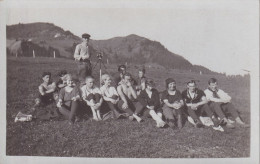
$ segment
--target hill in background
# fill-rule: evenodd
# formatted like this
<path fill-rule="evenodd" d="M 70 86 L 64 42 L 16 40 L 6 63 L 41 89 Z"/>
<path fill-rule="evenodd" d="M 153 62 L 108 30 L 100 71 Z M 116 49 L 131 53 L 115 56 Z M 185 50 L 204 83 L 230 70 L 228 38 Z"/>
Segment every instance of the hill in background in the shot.
<path fill-rule="evenodd" d="M 146 38 L 133 34 L 123 37 L 117 37 L 105 40 L 91 40 L 90 45 L 93 59 L 96 60 L 96 53 L 102 53 L 104 61 L 111 63 L 120 63 L 149 64 L 154 64 L 163 66 L 170 69 L 174 69 L 185 70 L 194 72 L 215 73 L 204 67 L 197 65 L 193 65 L 187 60 L 181 56 L 173 53 L 168 50 L 159 42 L 150 40 Z M 55 51 L 57 57 L 63 57 L 72 58 L 74 50 L 76 45 L 81 42 L 81 39 L 70 32 L 65 30 L 50 23 L 40 23 L 20 24 L 7 26 L 7 55 L 32 56 L 32 50 L 34 50 L 37 56 L 42 56 L 49 57 L 53 56 L 53 52 Z"/>

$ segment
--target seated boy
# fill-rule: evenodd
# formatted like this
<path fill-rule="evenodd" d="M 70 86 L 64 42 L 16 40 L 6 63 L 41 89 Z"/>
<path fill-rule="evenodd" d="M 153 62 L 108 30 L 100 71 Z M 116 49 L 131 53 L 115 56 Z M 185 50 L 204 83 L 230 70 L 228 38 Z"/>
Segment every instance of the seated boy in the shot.
<path fill-rule="evenodd" d="M 226 118 L 225 112 L 226 112 L 230 113 L 233 118 L 236 122 L 237 124 L 243 127 L 249 127 L 249 125 L 244 123 L 241 119 L 237 111 L 231 102 L 231 97 L 225 92 L 217 87 L 217 81 L 215 78 L 211 78 L 208 82 L 208 87 L 204 92 L 206 96 L 207 100 L 208 98 L 210 108 L 218 115 L 222 122 L 224 122 L 228 128 L 233 128 L 235 127 L 230 120 Z"/>
<path fill-rule="evenodd" d="M 114 82 L 115 80 L 115 85 L 118 86 L 120 82 L 123 78 L 123 76 L 126 72 L 126 66 L 125 65 L 122 65 L 118 66 L 118 72 L 115 76 Z"/>
<path fill-rule="evenodd" d="M 145 79 L 146 81 L 145 73 L 145 69 L 143 68 L 144 69 L 139 69 L 138 74 L 137 84 L 136 87 L 137 95 L 139 95 L 142 90 L 145 90 Z"/>
<path fill-rule="evenodd" d="M 140 122 L 143 120 L 132 111 L 135 111 L 136 109 L 136 103 L 138 103 L 137 98 L 137 94 L 135 90 L 132 85 L 132 78 L 131 74 L 126 72 L 123 76 L 123 78 L 117 88 L 117 91 L 121 100 L 119 100 L 118 105 L 119 109 L 124 111 L 129 114 L 129 119 L 132 120 L 136 119 L 139 123 Z"/>
<path fill-rule="evenodd" d="M 86 76 L 86 83 L 85 85 L 81 87 L 82 95 L 83 100 L 84 100 L 91 109 L 93 114 L 93 119 L 97 121 L 102 120 L 100 113 L 100 109 L 103 102 L 103 100 L 100 89 L 94 86 L 94 78 L 92 76 L 88 76 L 87 78 Z"/>
<path fill-rule="evenodd" d="M 58 91 L 66 86 L 66 79 L 67 71 L 65 70 L 63 70 L 58 73 L 59 78 L 56 83 L 56 86 Z"/>
<path fill-rule="evenodd" d="M 45 120 L 46 119 L 50 119 L 50 117 L 56 117 L 57 115 L 57 113 L 55 111 L 49 112 L 46 110 L 41 110 L 43 106 L 44 107 L 45 107 L 50 104 L 54 102 L 55 102 L 55 94 L 54 94 L 56 90 L 56 84 L 51 82 L 51 73 L 49 72 L 43 72 L 42 77 L 43 83 L 38 87 L 39 89 L 39 93 L 38 98 L 36 98 L 34 107 L 32 109 L 34 113 L 33 115 L 37 118 Z"/>
<path fill-rule="evenodd" d="M 213 113 L 210 109 L 207 103 L 209 103 L 208 102 L 204 93 L 204 92 L 196 87 L 196 82 L 193 80 L 192 80 L 187 83 L 187 89 L 182 92 L 182 97 L 184 100 L 186 104 L 187 110 L 190 117 L 194 120 L 195 126 L 196 127 L 202 127 L 203 124 L 199 118 L 202 114 L 204 111 L 207 115 L 207 116 L 211 118 L 214 124 L 214 125 L 213 129 L 217 130 L 222 127 L 218 127 L 219 122 L 216 118 Z"/>

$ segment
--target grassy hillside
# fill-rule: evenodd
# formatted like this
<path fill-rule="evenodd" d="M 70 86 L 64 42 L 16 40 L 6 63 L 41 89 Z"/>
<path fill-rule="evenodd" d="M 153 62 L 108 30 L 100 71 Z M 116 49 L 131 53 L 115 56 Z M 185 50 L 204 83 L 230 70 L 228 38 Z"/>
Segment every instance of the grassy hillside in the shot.
<path fill-rule="evenodd" d="M 95 56 L 96 51 L 103 53 L 105 60 L 109 59 L 110 63 L 119 63 L 123 62 L 139 64 L 144 63 L 154 63 L 172 69 L 191 70 L 194 72 L 213 73 L 215 73 L 202 66 L 193 65 L 187 60 L 181 56 L 177 54 L 171 52 L 160 43 L 156 41 L 152 41 L 146 38 L 133 34 L 123 37 L 117 37 L 105 40 L 91 40 L 90 45 L 92 54 Z M 17 52 L 17 48 L 13 48 L 12 44 L 16 44 L 22 40 L 30 40 L 34 44 L 46 49 L 50 47 L 54 48 L 60 55 L 62 57 L 72 58 L 75 48 L 76 44 L 80 43 L 81 39 L 77 36 L 73 35 L 70 31 L 65 31 L 61 28 L 50 23 L 32 23 L 28 24 L 20 24 L 7 26 L 7 46 L 9 54 L 14 56 Z M 26 52 L 21 56 L 31 56 L 31 54 L 29 55 Z M 43 53 L 36 51 L 37 54 L 49 54 L 47 53 Z M 50 55 L 46 55 L 47 58 Z M 45 56 L 43 55 L 37 55 L 40 56 Z"/>
<path fill-rule="evenodd" d="M 76 63 L 72 60 L 64 59 L 42 58 L 27 58 L 7 58 L 7 117 L 6 155 L 52 156 L 95 157 L 157 158 L 204 158 L 249 157 L 250 153 L 250 128 L 245 128 L 225 129 L 225 133 L 217 132 L 210 128 L 196 129 L 187 122 L 182 130 L 173 130 L 169 128 L 161 129 L 155 128 L 155 121 L 146 118 L 144 123 L 131 122 L 127 119 L 113 120 L 109 120 L 98 122 L 94 122 L 88 119 L 69 126 L 68 122 L 62 118 L 50 121 L 38 121 L 14 123 L 15 115 L 20 111 L 25 112 L 32 107 L 34 99 L 37 94 L 37 88 L 41 81 L 40 74 L 44 71 L 51 71 L 55 79 L 57 72 L 62 69 L 66 69 L 71 73 L 76 73 Z M 219 81 L 220 86 L 232 96 L 232 100 L 235 106 L 240 112 L 246 123 L 250 123 L 250 100 L 249 79 L 240 77 L 236 78 L 229 78 L 219 75 L 214 75 Z M 167 69 L 159 65 L 150 64 L 150 68 L 147 64 L 147 76 L 153 78 L 156 82 L 156 87 L 161 91 L 165 89 L 164 80 L 169 77 L 176 79 L 179 91 L 185 89 L 185 83 L 190 79 L 201 80 L 197 83 L 201 89 L 205 89 L 207 85 L 207 80 L 213 75 L 201 75 L 187 71 L 182 71 Z M 137 71 L 138 65 L 128 65 L 129 72 L 137 76 Z M 116 71 L 116 65 L 110 64 L 105 72 L 112 74 Z M 98 78 L 98 71 L 96 67 L 94 71 L 94 76 Z"/>

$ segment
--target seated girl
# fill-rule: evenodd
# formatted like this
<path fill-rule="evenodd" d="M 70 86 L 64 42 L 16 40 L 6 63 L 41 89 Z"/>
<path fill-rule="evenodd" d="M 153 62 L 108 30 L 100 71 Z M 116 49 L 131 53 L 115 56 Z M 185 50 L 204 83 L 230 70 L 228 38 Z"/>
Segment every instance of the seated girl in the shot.
<path fill-rule="evenodd" d="M 182 127 L 182 115 L 184 106 L 184 102 L 183 102 L 181 93 L 176 88 L 176 83 L 174 79 L 170 78 L 169 77 L 166 81 L 166 88 L 167 88 L 162 94 L 161 98 L 164 104 L 162 108 L 163 109 L 163 113 L 168 122 L 168 125 L 173 128 L 176 126 L 176 121 L 180 130 Z"/>
<path fill-rule="evenodd" d="M 67 73 L 66 78 L 66 83 L 67 83 L 66 87 L 65 87 L 60 90 L 58 104 L 57 102 L 57 106 L 59 109 L 60 113 L 66 117 L 66 119 L 68 119 L 70 124 L 72 124 L 79 119 L 76 115 L 79 109 L 79 104 L 80 96 L 79 89 L 73 85 L 73 79 L 71 75 Z M 76 116 L 76 121 L 75 119 Z"/>
<path fill-rule="evenodd" d="M 138 102 L 140 103 L 137 103 L 135 113 L 137 115 L 141 113 L 142 112 L 148 112 L 151 117 L 156 121 L 157 127 L 164 127 L 166 123 L 162 120 L 162 113 L 163 112 L 159 111 L 160 107 L 160 103 L 159 92 L 154 88 L 154 84 L 153 80 L 149 79 L 148 78 L 145 82 L 145 89 L 143 90 L 141 90 L 140 94 L 138 97 Z M 156 113 L 157 112 L 159 113 Z"/>
<path fill-rule="evenodd" d="M 92 111 L 93 117 L 94 120 L 98 121 L 102 120 L 100 113 L 100 109 L 103 102 L 103 100 L 100 89 L 94 86 L 94 78 L 92 76 L 88 76 L 87 78 L 86 76 L 86 83 L 85 85 L 81 87 L 82 95 L 83 100 L 87 103 L 88 107 L 89 105 Z"/>
<path fill-rule="evenodd" d="M 127 117 L 128 115 L 128 114 L 122 111 L 121 111 L 117 108 L 117 104 L 119 100 L 119 96 L 115 88 L 116 87 L 111 86 L 111 76 L 107 75 L 109 74 L 104 74 L 103 76 L 102 74 L 101 80 L 102 88 L 101 86 L 100 90 L 105 101 L 108 107 L 110 108 L 113 113 L 113 117 L 116 118 L 122 117 L 120 116 Z"/>

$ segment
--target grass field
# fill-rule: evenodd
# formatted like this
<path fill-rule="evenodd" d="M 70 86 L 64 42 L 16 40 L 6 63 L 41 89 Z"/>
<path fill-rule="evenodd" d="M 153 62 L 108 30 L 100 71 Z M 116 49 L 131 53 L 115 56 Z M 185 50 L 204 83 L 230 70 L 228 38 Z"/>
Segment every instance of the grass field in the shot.
<path fill-rule="evenodd" d="M 70 126 L 67 121 L 62 118 L 49 121 L 42 121 L 22 122 L 14 123 L 15 116 L 19 111 L 26 112 L 32 107 L 37 91 L 38 86 L 41 82 L 40 74 L 44 71 L 50 71 L 54 76 L 60 69 L 65 69 L 72 73 L 76 73 L 76 64 L 73 60 L 62 59 L 42 58 L 7 58 L 7 117 L 6 155 L 33 156 L 48 156 L 103 157 L 153 158 L 211 158 L 240 157 L 250 157 L 250 128 L 244 128 L 226 129 L 223 133 L 215 131 L 211 128 L 203 128 L 197 129 L 187 122 L 182 130 L 174 130 L 169 128 L 161 129 L 155 128 L 155 122 L 150 119 L 145 119 L 144 123 L 131 122 L 127 119 L 111 120 L 96 122 L 89 120 L 84 120 L 75 124 Z M 201 89 L 205 89 L 207 85 L 207 80 L 212 77 L 216 77 L 219 81 L 220 86 L 232 96 L 232 101 L 241 114 L 246 123 L 250 123 L 250 92 L 249 79 L 243 78 L 229 78 L 222 75 L 201 75 L 189 72 L 172 70 L 167 70 L 158 66 L 153 66 L 147 69 L 147 77 L 153 77 L 160 92 L 164 89 L 164 80 L 169 77 L 173 77 L 177 82 L 177 88 L 182 91 L 185 87 L 185 82 L 190 79 L 196 79 L 201 81 L 197 84 Z M 105 71 L 109 73 L 116 71 L 116 65 L 107 65 L 108 69 Z M 129 65 L 129 72 L 137 74 L 137 66 Z M 96 70 L 93 76 L 97 76 Z"/>

